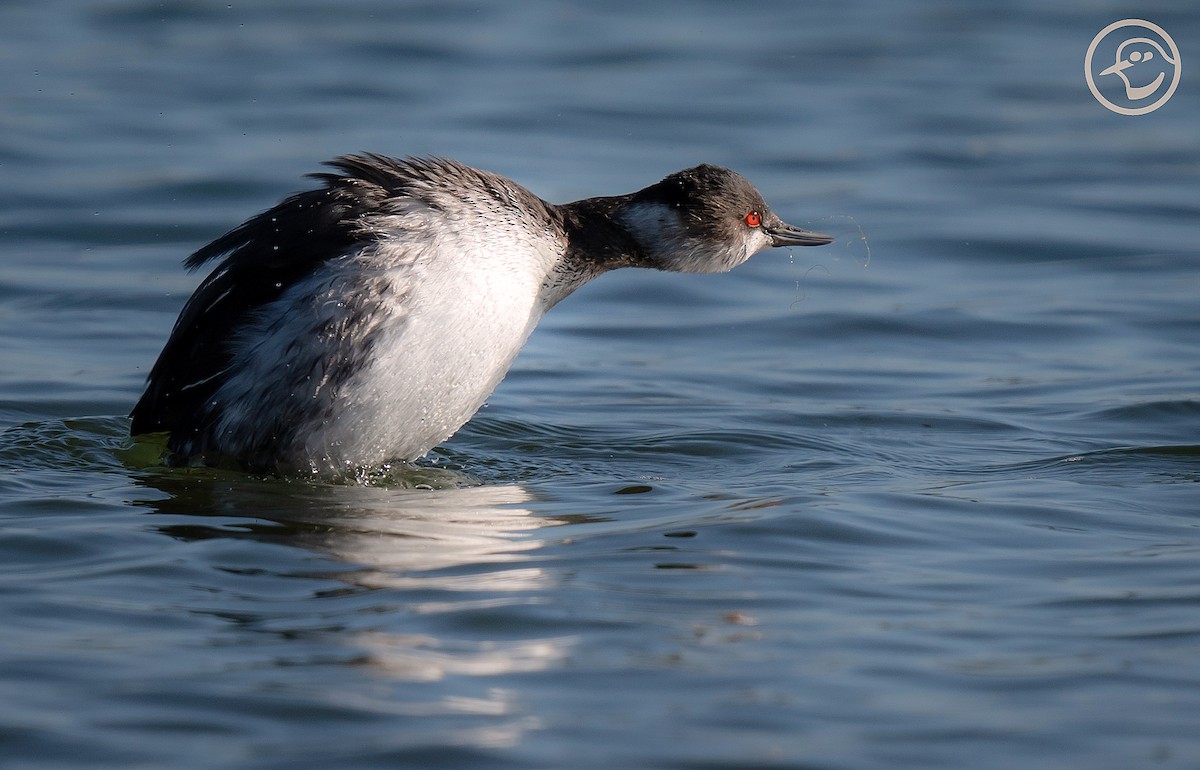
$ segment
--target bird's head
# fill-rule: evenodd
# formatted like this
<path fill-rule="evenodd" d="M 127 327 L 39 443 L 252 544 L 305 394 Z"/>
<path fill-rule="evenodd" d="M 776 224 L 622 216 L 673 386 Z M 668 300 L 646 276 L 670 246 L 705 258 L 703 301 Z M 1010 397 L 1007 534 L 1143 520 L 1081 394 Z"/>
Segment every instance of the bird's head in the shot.
<path fill-rule="evenodd" d="M 618 218 L 656 268 L 680 272 L 722 272 L 732 269 L 763 249 L 779 246 L 816 246 L 833 242 L 830 236 L 786 224 L 769 209 L 759 192 L 740 174 L 721 167 L 705 164 L 672 174 L 655 184 L 629 196 L 617 213 Z"/>

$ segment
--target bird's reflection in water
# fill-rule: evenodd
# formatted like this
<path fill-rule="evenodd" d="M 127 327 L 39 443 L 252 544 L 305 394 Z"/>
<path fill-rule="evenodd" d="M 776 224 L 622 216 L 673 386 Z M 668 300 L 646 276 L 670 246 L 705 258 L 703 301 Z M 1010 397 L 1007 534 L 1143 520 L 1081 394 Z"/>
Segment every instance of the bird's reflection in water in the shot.
<path fill-rule="evenodd" d="M 470 573 L 435 576 L 432 572 L 478 564 L 510 564 L 523 561 L 526 554 L 542 546 L 542 541 L 535 536 L 540 529 L 560 523 L 537 516 L 520 504 L 531 501 L 530 493 L 519 486 L 503 485 L 421 490 L 354 489 L 346 491 L 354 502 L 340 507 L 320 520 L 328 529 L 315 545 L 344 561 L 363 564 L 365 569 L 356 574 L 356 582 L 365 587 L 408 587 L 433 580 L 441 588 L 519 590 L 537 585 L 536 570 L 506 569 L 503 576 L 491 576 L 483 583 Z"/>
<path fill-rule="evenodd" d="M 539 532 L 563 522 L 541 517 L 521 505 L 531 499 L 529 492 L 518 486 L 480 486 L 464 488 L 405 492 L 403 510 L 389 509 L 386 495 L 367 494 L 376 504 L 362 506 L 334 517 L 334 526 L 319 546 L 344 562 L 361 564 L 363 569 L 341 576 L 364 589 L 391 589 L 421 597 L 406 602 L 406 611 L 428 617 L 485 615 L 501 626 L 508 609 L 537 602 L 536 593 L 551 587 L 552 579 L 542 567 L 529 565 L 532 554 L 544 545 Z M 430 682 L 456 677 L 486 677 L 545 670 L 559 663 L 573 644 L 571 635 L 530 638 L 523 632 L 513 639 L 512 629 L 498 628 L 504 638 L 372 630 L 354 634 L 353 641 L 364 653 L 363 662 L 387 677 L 412 682 Z M 441 701 L 433 708 L 499 716 L 509 710 L 506 690 L 493 688 L 484 698 L 456 696 Z"/>
<path fill-rule="evenodd" d="M 405 488 L 336 484 L 322 484 L 254 478 L 214 469 L 172 469 L 142 483 L 166 494 L 166 498 L 142 503 L 160 514 L 172 514 L 173 520 L 158 527 L 165 534 L 190 540 L 248 537 L 263 541 L 299 546 L 333 555 L 343 562 L 362 564 L 363 570 L 351 573 L 363 588 L 410 586 L 413 576 L 433 571 L 473 565 L 519 562 L 543 544 L 535 533 L 562 521 L 538 516 L 522 504 L 532 501 L 529 491 L 517 485 L 484 485 Z M 490 591 L 512 582 L 515 590 L 528 584 L 528 575 L 521 571 L 486 581 Z M 474 587 L 470 574 L 461 575 L 463 588 Z M 456 580 L 446 579 L 438 587 L 453 588 Z"/>
<path fill-rule="evenodd" d="M 168 518 L 157 529 L 175 538 L 209 542 L 213 550 L 205 556 L 212 580 L 190 611 L 220 617 L 257 655 L 270 654 L 266 667 L 329 666 L 331 659 L 395 686 L 365 693 L 333 687 L 322 698 L 352 700 L 355 708 L 432 718 L 425 730 L 443 731 L 458 744 L 509 745 L 536 726 L 537 719 L 514 705 L 513 676 L 557 667 L 575 644 L 575 635 L 530 620 L 556 581 L 534 554 L 544 546 L 546 529 L 565 523 L 536 514 L 527 505 L 533 496 L 520 486 L 500 485 L 429 489 L 406 489 L 288 483 L 207 473 L 161 474 L 150 484 L 168 495 L 147 505 Z M 232 561 L 251 562 L 261 558 L 263 563 L 239 569 Z M 263 647 L 263 633 L 273 642 Z"/>

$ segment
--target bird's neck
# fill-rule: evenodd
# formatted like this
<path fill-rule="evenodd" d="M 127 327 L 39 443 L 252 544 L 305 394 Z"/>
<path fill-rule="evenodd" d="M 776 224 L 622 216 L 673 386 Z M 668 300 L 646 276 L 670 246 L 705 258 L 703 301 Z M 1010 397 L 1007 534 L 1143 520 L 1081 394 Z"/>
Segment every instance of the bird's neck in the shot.
<path fill-rule="evenodd" d="M 560 205 L 547 204 L 556 220 L 566 241 L 562 258 L 542 283 L 539 300 L 544 311 L 549 309 L 584 284 L 607 271 L 623 267 L 652 267 L 651 262 L 635 239 L 620 223 L 615 215 L 627 201 L 627 196 L 606 198 L 593 198 Z"/>
<path fill-rule="evenodd" d="M 567 238 L 567 248 L 566 261 L 571 264 L 590 267 L 596 270 L 596 274 L 621 267 L 653 267 L 652 262 L 639 243 L 622 224 L 618 215 L 621 209 L 629 203 L 630 196 L 612 196 L 586 199 L 557 206 Z"/>

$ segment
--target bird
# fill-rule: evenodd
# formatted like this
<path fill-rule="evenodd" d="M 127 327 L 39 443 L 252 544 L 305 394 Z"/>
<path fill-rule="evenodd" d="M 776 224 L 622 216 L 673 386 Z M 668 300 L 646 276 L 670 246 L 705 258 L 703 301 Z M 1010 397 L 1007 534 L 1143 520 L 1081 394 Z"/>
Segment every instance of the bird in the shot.
<path fill-rule="evenodd" d="M 1099 73 L 1100 76 L 1116 74 L 1123 83 L 1129 101 L 1139 101 L 1147 98 L 1155 93 L 1166 78 L 1168 70 L 1173 73 L 1179 62 L 1157 42 L 1149 38 L 1141 37 L 1123 41 L 1116 51 L 1114 64 Z M 1145 85 L 1137 86 L 1133 85 L 1126 71 L 1136 67 Z M 1126 54 L 1127 47 L 1133 49 Z"/>
<path fill-rule="evenodd" d="M 440 157 L 394 157 L 373 153 L 343 155 L 323 164 L 330 170 L 310 174 L 317 186 L 290 196 L 192 253 L 183 263 L 190 270 L 216 263 L 184 305 L 130 415 L 132 436 L 166 432 L 167 460 L 176 465 L 208 465 L 229 461 L 245 469 L 287 474 L 336 474 L 421 458 L 464 426 L 497 387 L 543 314 L 589 280 L 616 268 L 635 267 L 690 273 L 726 272 L 767 247 L 824 246 L 832 237 L 782 222 L 745 176 L 709 163 L 678 171 L 635 193 L 552 204 L 503 176 Z"/>

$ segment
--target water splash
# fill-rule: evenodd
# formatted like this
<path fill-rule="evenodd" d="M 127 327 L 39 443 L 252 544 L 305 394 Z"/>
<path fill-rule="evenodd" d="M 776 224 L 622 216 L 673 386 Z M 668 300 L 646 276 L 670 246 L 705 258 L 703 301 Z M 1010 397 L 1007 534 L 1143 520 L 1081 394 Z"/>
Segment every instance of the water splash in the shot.
<path fill-rule="evenodd" d="M 872 253 L 868 238 L 862 226 L 851 215 L 830 215 L 811 221 L 810 226 L 834 236 L 834 242 L 822 250 L 823 255 L 832 253 L 832 263 L 842 262 L 843 256 L 849 255 L 865 269 L 871 263 Z M 832 275 L 832 271 L 824 263 L 818 263 L 807 268 L 801 278 L 796 281 L 796 289 L 797 295 L 789 307 L 793 309 L 807 298 L 807 285 L 814 273 L 822 274 L 827 277 Z M 826 223 L 840 223 L 840 227 L 829 227 Z M 795 256 L 791 253 L 788 260 L 795 265 Z"/>
<path fill-rule="evenodd" d="M 828 248 L 834 251 L 834 261 L 839 261 L 843 255 L 850 255 L 865 268 L 869 266 L 872 257 L 872 253 L 868 237 L 864 229 L 852 215 L 830 215 L 813 220 L 820 230 L 828 233 L 834 237 L 834 241 Z M 830 228 L 825 223 L 841 224 L 841 227 Z"/>

